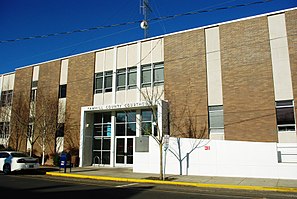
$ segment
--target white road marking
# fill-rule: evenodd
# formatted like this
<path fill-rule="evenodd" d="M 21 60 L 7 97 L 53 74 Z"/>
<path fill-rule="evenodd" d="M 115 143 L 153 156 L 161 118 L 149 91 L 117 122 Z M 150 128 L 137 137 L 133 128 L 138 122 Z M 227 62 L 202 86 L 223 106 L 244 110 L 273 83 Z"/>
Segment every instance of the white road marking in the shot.
<path fill-rule="evenodd" d="M 129 183 L 131 184 L 127 184 L 115 186 L 118 188 L 130 186 L 132 186 L 140 183 Z"/>

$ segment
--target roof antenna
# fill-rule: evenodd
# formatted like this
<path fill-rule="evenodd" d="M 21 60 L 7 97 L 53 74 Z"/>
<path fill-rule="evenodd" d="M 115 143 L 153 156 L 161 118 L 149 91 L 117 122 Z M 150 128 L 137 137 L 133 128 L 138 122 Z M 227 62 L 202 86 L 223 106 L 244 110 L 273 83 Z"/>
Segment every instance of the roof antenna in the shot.
<path fill-rule="evenodd" d="M 148 24 L 148 20 L 150 12 L 152 12 L 152 10 L 149 5 L 149 0 L 140 0 L 142 1 L 140 7 L 144 16 L 144 20 L 141 22 L 140 26 L 144 31 L 144 38 L 147 38 L 148 36 L 148 29 L 149 25 Z"/>

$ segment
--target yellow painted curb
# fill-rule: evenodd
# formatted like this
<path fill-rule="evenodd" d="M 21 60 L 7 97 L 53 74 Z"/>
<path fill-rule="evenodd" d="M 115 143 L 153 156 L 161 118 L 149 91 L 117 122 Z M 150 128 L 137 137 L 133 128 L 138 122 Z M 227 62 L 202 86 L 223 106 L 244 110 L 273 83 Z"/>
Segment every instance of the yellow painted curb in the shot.
<path fill-rule="evenodd" d="M 152 180 L 146 179 L 124 178 L 115 177 L 103 176 L 93 176 L 76 174 L 64 173 L 50 172 L 46 172 L 46 175 L 75 178 L 87 179 L 102 180 L 110 181 L 127 182 L 142 183 L 163 184 L 171 185 L 190 186 L 194 187 L 213 188 L 235 189 L 247 190 L 266 191 L 287 192 L 296 192 L 297 194 L 297 188 L 283 187 L 275 187 L 253 186 L 236 185 L 224 184 L 216 184 L 196 183 L 188 182 L 172 181 Z"/>

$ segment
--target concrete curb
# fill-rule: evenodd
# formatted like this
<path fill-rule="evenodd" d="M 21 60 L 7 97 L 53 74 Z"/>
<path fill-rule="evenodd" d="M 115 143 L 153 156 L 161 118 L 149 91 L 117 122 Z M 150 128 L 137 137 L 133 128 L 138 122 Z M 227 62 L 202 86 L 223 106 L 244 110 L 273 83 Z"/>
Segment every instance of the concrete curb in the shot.
<path fill-rule="evenodd" d="M 188 186 L 206 188 L 215 188 L 232 189 L 256 191 L 264 191 L 285 192 L 292 192 L 297 193 L 297 188 L 285 187 L 274 187 L 252 186 L 239 185 L 221 184 L 217 184 L 195 183 L 189 182 L 173 181 L 151 180 L 147 179 L 125 178 L 116 177 L 102 176 L 93 176 L 76 174 L 64 173 L 50 172 L 46 172 L 46 175 L 61 177 L 77 178 L 84 179 L 92 179 L 96 180 L 113 181 L 123 182 L 138 183 L 143 183 L 160 184 L 175 185 L 184 186 Z"/>

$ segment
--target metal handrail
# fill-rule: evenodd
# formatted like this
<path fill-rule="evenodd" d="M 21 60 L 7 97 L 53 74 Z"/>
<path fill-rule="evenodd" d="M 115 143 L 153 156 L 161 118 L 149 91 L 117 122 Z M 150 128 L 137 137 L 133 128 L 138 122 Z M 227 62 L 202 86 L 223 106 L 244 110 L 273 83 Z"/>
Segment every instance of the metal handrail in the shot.
<path fill-rule="evenodd" d="M 96 165 L 96 160 L 98 160 L 98 164 L 97 164 L 99 166 L 101 162 L 101 160 L 99 156 L 95 156 L 93 159 L 93 164 L 95 164 Z"/>

